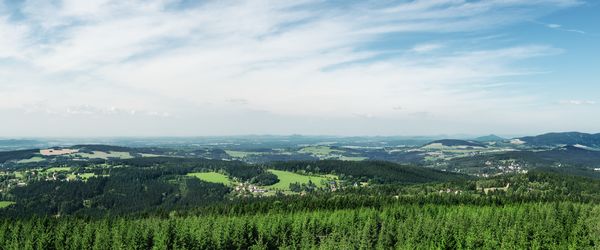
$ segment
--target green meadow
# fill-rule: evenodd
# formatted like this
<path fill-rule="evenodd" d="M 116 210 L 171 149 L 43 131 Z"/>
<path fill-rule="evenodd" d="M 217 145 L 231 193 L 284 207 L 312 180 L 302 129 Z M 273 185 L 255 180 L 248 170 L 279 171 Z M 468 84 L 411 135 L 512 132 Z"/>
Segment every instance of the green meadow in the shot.
<path fill-rule="evenodd" d="M 199 172 L 197 173 L 188 173 L 187 176 L 191 176 L 199 178 L 201 180 L 208 182 L 216 183 L 220 183 L 226 185 L 231 185 L 232 181 L 225 175 L 220 173 L 214 172 Z"/>
<path fill-rule="evenodd" d="M 66 172 L 71 171 L 71 168 L 69 167 L 51 167 L 53 168 L 49 168 L 44 171 L 46 172 Z"/>
<path fill-rule="evenodd" d="M 23 164 L 28 163 L 35 163 L 44 161 L 46 160 L 42 157 L 38 156 L 34 156 L 34 157 L 27 159 L 19 160 L 17 163 Z"/>
<path fill-rule="evenodd" d="M 265 188 L 280 190 L 289 190 L 289 186 L 291 183 L 308 184 L 309 180 L 313 182 L 317 187 L 323 187 L 327 186 L 323 183 L 331 179 L 324 176 L 313 176 L 303 175 L 291 172 L 286 171 L 274 170 L 267 170 L 274 174 L 278 177 L 279 181 L 278 183 L 268 186 Z"/>

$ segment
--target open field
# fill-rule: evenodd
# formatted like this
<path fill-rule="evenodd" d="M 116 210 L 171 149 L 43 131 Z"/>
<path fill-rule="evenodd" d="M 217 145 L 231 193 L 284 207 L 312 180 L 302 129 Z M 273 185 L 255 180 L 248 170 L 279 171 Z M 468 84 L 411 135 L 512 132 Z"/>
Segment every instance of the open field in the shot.
<path fill-rule="evenodd" d="M 49 168 L 44 171 L 48 172 L 66 172 L 71 171 L 71 168 L 69 167 L 51 167 L 53 168 Z"/>
<path fill-rule="evenodd" d="M 28 163 L 35 163 L 45 161 L 45 159 L 41 157 L 37 156 L 34 156 L 34 157 L 27 159 L 17 161 L 17 163 L 23 164 Z"/>
<path fill-rule="evenodd" d="M 49 156 L 64 155 L 71 154 L 75 153 L 79 151 L 78 149 L 42 149 L 41 151 L 40 149 L 40 154 L 44 155 L 45 156 Z"/>
<path fill-rule="evenodd" d="M 199 178 L 199 179 L 204 181 L 216 183 L 220 183 L 226 185 L 231 185 L 232 181 L 225 175 L 220 173 L 214 172 L 203 172 L 201 173 L 188 173 L 187 176 L 191 176 Z"/>
<path fill-rule="evenodd" d="M 274 170 L 267 170 L 274 174 L 278 177 L 279 181 L 278 183 L 265 187 L 270 189 L 285 190 L 289 190 L 289 185 L 292 183 L 308 184 L 309 180 L 313 182 L 317 187 L 323 187 L 327 186 L 323 182 L 330 180 L 326 177 L 322 176 L 313 176 L 303 175 L 291 172 L 286 171 Z"/>
<path fill-rule="evenodd" d="M 11 205 L 15 204 L 15 202 L 9 201 L 0 201 L 0 208 L 5 208 Z"/>
<path fill-rule="evenodd" d="M 93 151 L 93 153 L 79 153 L 75 155 L 84 158 L 93 158 L 106 159 L 111 158 L 130 159 L 134 157 L 128 152 L 123 152 L 111 151 L 107 153 L 108 152 L 97 151 Z"/>
<path fill-rule="evenodd" d="M 26 176 L 22 173 L 24 172 L 19 171 L 15 171 L 14 173 L 16 178 L 19 178 L 20 179 L 25 177 Z"/>

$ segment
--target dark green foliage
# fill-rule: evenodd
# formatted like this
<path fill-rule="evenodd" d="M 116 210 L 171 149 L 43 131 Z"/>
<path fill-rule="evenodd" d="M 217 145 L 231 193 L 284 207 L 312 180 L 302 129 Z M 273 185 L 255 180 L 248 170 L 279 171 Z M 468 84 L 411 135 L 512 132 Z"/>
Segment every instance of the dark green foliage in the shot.
<path fill-rule="evenodd" d="M 254 177 L 250 178 L 250 183 L 258 185 L 265 186 L 271 185 L 276 183 L 279 181 L 278 177 L 274 174 L 270 172 L 266 171 L 263 171 L 263 172 Z"/>
<path fill-rule="evenodd" d="M 360 182 L 365 182 L 370 181 L 374 183 L 419 183 L 467 179 L 467 176 L 453 173 L 443 172 L 427 168 L 403 165 L 389 162 L 377 161 L 356 161 L 356 162 L 328 160 L 309 162 L 283 162 L 273 163 L 272 167 L 277 169 L 289 171 L 301 171 L 339 175 L 341 179 Z"/>
<path fill-rule="evenodd" d="M 561 162 L 581 166 L 595 167 L 600 165 L 600 151 L 594 151 L 581 148 L 573 146 L 564 146 L 551 150 L 532 153 L 537 157 L 544 161 L 549 162 Z"/>
<path fill-rule="evenodd" d="M 172 169 L 165 169 L 155 168 L 141 170 L 132 168 L 115 168 L 110 173 L 110 177 L 103 177 L 91 178 L 85 182 L 79 181 L 70 182 L 64 181 L 35 181 L 26 186 L 14 188 L 8 195 L 17 204 L 0 211 L 0 216 L 19 216 L 26 217 L 33 214 L 42 215 L 65 215 L 74 214 L 90 216 L 109 214 L 137 214 L 149 211 L 173 210 L 175 208 L 181 208 L 203 206 L 217 202 L 222 201 L 231 189 L 220 184 L 203 182 L 195 178 L 179 175 Z"/>
<path fill-rule="evenodd" d="M 178 174 L 185 174 L 191 172 L 217 171 L 221 170 L 225 172 L 230 176 L 243 181 L 247 181 L 265 172 L 263 168 L 238 161 L 231 161 L 213 160 L 198 158 L 159 157 L 149 157 L 145 158 L 136 158 L 118 161 L 119 163 L 138 168 L 155 168 L 168 169 L 170 172 Z"/>
<path fill-rule="evenodd" d="M 3 163 L 7 161 L 16 160 L 27 159 L 32 157 L 39 153 L 39 149 L 32 149 L 28 150 L 22 150 L 14 151 L 0 152 L 0 163 Z"/>

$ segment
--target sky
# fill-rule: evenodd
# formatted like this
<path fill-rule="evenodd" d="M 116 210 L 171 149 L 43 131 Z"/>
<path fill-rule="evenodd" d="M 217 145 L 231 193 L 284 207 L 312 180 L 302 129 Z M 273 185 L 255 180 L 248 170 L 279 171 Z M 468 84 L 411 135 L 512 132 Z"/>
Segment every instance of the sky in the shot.
<path fill-rule="evenodd" d="M 406 1 L 302 0 L 202 1 L 180 0 L 0 0 L 0 137 L 159 136 L 203 136 L 259 134 L 360 135 L 515 134 L 536 134 L 554 131 L 600 132 L 600 2 L 589 0 L 428 0 Z"/>

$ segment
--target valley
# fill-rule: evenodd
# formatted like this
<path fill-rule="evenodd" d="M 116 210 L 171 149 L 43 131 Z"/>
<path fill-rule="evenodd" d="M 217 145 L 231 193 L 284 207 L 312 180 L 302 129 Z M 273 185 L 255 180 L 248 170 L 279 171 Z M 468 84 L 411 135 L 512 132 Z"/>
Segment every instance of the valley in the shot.
<path fill-rule="evenodd" d="M 223 144 L 207 138 L 183 145 L 162 144 L 158 141 L 150 140 L 139 146 L 140 140 L 124 141 L 113 144 L 63 144 L 34 149 L 21 145 L 13 150 L 0 152 L 0 230 L 6 233 L 18 233 L 12 222 L 35 229 L 38 235 L 53 235 L 43 232 L 67 225 L 80 227 L 84 224 L 113 223 L 120 220 L 121 226 L 98 227 L 77 232 L 64 232 L 71 237 L 86 239 L 86 231 L 98 235 L 143 225 L 154 225 L 150 231 L 137 231 L 145 241 L 154 245 L 177 246 L 219 245 L 224 249 L 255 246 L 330 246 L 334 244 L 368 244 L 368 248 L 419 245 L 429 242 L 452 248 L 465 244 L 472 247 L 494 246 L 495 240 L 502 239 L 512 246 L 531 247 L 544 243 L 544 239 L 558 240 L 558 247 L 584 236 L 596 245 L 593 231 L 581 231 L 580 235 L 540 234 L 539 239 L 526 241 L 468 227 L 455 228 L 457 218 L 440 215 L 452 212 L 461 218 L 481 224 L 505 222 L 506 216 L 497 217 L 497 213 L 511 213 L 529 207 L 541 210 L 536 216 L 546 216 L 557 208 L 563 214 L 574 208 L 595 211 L 600 203 L 600 153 L 594 140 L 581 139 L 592 135 L 582 134 L 571 141 L 565 140 L 560 133 L 535 137 L 505 139 L 494 136 L 470 139 L 446 139 L 432 138 L 424 140 L 389 138 L 343 138 L 295 137 L 223 138 Z M 276 234 L 268 233 L 262 223 L 270 222 L 275 227 L 292 227 L 304 220 L 317 220 L 308 234 L 296 234 L 302 230 Z M 404 233 L 424 234 L 425 241 L 413 237 L 388 239 L 386 235 L 400 233 L 387 227 L 401 228 L 402 223 L 411 223 L 429 230 L 421 232 L 399 229 Z M 596 215 L 578 212 L 577 223 L 554 222 L 577 231 L 588 221 L 598 219 Z M 518 221 L 522 227 L 550 227 L 549 222 L 530 221 L 521 213 L 509 220 Z M 239 232 L 224 231 L 234 224 L 261 236 L 234 239 Z M 452 233 L 433 230 L 430 224 L 434 221 L 445 230 L 456 230 L 485 239 L 478 241 Z M 204 237 L 179 230 L 192 227 L 221 233 Z M 42 227 L 22 224 L 28 218 L 46 218 L 49 222 Z M 0 243 L 28 242 L 30 238 L 1 237 Z M 165 225 L 174 223 L 181 229 L 164 236 Z M 399 222 L 388 216 L 395 213 L 410 214 Z M 477 220 L 479 211 L 486 211 L 488 219 L 496 222 Z M 194 226 L 190 222 L 207 219 L 213 223 Z M 52 244 L 78 244 L 65 242 L 57 238 L 48 238 Z M 502 228 L 516 233 L 523 229 L 516 226 Z M 112 244 L 127 244 L 116 239 L 104 239 Z M 126 240 L 142 246 L 144 240 L 132 239 Z M 358 220 L 360 227 L 348 228 L 352 221 Z M 323 216 L 335 216 L 331 221 L 323 220 Z M 166 237 L 170 242 L 159 241 L 157 237 Z M 451 241 L 438 242 L 437 236 Z M 230 223 L 226 218 L 236 218 Z"/>

